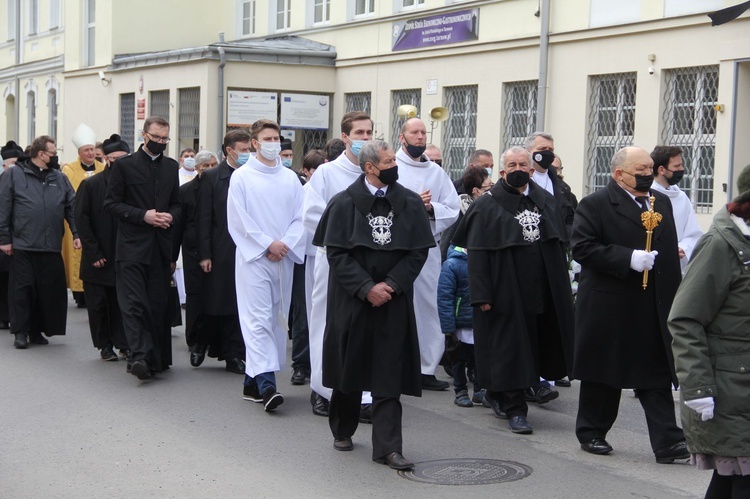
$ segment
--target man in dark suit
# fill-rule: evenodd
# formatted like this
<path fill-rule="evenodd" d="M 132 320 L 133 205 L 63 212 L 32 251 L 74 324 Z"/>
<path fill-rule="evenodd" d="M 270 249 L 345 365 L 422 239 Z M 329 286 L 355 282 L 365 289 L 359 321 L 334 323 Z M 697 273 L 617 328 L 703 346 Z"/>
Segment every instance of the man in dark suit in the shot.
<path fill-rule="evenodd" d="M 607 454 L 613 450 L 605 438 L 617 418 L 621 389 L 634 388 L 645 412 L 652 448 L 658 463 L 668 463 L 689 457 L 682 430 L 676 424 L 671 385 L 677 386 L 669 332 L 665 323 L 681 277 L 676 231 L 670 199 L 650 188 L 653 178 L 653 163 L 648 152 L 635 146 L 618 150 L 611 161 L 611 179 L 607 187 L 584 198 L 577 209 L 571 240 L 573 258 L 582 265 L 577 297 L 573 376 L 581 381 L 576 433 L 583 450 L 595 454 Z M 654 230 L 650 251 L 645 251 L 646 233 L 640 215 L 649 208 L 661 214 L 662 219 Z M 648 272 L 647 288 L 643 287 L 644 273 Z"/>
<path fill-rule="evenodd" d="M 243 166 L 251 156 L 250 134 L 245 130 L 231 130 L 224 138 L 223 146 L 226 157 L 218 166 L 203 173 L 200 181 L 195 222 L 199 264 L 205 274 L 205 287 L 202 308 L 204 323 L 203 331 L 208 334 L 198 338 L 191 348 L 190 362 L 193 367 L 200 366 L 207 355 L 226 361 L 226 370 L 238 374 L 245 374 L 245 346 L 240 327 L 237 305 L 235 281 L 235 245 L 228 231 L 227 216 L 227 202 L 230 179 L 235 170 Z"/>
<path fill-rule="evenodd" d="M 168 297 L 171 273 L 170 265 L 172 248 L 171 227 L 180 214 L 178 162 L 163 155 L 169 141 L 170 124 L 161 117 L 149 117 L 144 123 L 142 135 L 145 142 L 135 153 L 122 158 L 113 164 L 103 209 L 118 219 L 116 258 L 116 288 L 123 319 L 124 330 L 131 353 L 129 358 L 130 372 L 140 379 L 148 379 L 152 373 L 168 369 L 171 362 L 171 339 L 168 324 Z"/>

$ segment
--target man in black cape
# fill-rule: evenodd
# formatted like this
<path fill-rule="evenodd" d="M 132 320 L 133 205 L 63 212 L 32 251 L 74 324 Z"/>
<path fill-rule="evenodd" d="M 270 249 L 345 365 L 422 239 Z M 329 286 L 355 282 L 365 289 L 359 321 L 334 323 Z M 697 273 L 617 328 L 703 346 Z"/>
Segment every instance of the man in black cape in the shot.
<path fill-rule="evenodd" d="M 531 154 L 521 147 L 512 147 L 501 156 L 501 166 L 506 175 L 488 193 L 475 201 L 462 219 L 452 242 L 467 249 L 468 256 L 470 296 L 474 311 L 476 373 L 480 385 L 484 387 L 498 417 L 509 417 L 509 428 L 515 433 L 527 434 L 534 431 L 527 420 L 528 409 L 523 390 L 537 384 L 540 376 L 549 379 L 559 379 L 567 375 L 572 361 L 573 323 L 572 298 L 565 255 L 565 225 L 554 197 L 530 180 Z"/>
<path fill-rule="evenodd" d="M 368 141 L 359 153 L 359 162 L 364 174 L 344 191 L 332 198 L 321 219 L 312 244 L 325 247 L 330 268 L 326 324 L 323 348 L 323 383 L 333 389 L 329 418 L 335 449 L 345 451 L 353 449 L 351 437 L 357 429 L 362 391 L 372 391 L 373 460 L 399 470 L 412 468 L 413 464 L 402 456 L 401 408 L 400 394 L 421 396 L 420 355 L 413 304 L 413 285 L 435 243 L 421 197 L 396 183 L 398 175 L 394 151 L 383 141 Z"/>

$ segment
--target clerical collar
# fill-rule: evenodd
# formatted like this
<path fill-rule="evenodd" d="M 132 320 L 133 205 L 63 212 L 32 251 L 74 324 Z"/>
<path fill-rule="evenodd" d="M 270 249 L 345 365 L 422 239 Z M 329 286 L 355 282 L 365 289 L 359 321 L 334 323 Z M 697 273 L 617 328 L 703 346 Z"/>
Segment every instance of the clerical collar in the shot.
<path fill-rule="evenodd" d="M 548 171 L 540 172 L 535 169 L 532 169 L 532 178 L 536 183 L 538 185 L 548 192 L 554 195 L 554 186 Z"/>
<path fill-rule="evenodd" d="M 643 207 L 642 206 L 640 202 L 635 198 L 640 197 L 645 197 L 646 199 L 646 203 L 647 209 L 650 209 L 650 201 L 649 197 L 650 193 L 645 193 L 644 192 L 642 196 L 636 196 L 631 193 L 625 189 L 618 183 L 617 182 L 618 187 L 619 187 L 629 196 L 630 196 L 639 208 L 639 209 Z"/>
<path fill-rule="evenodd" d="M 94 163 L 90 165 L 87 165 L 82 162 L 81 161 L 81 166 L 84 171 L 89 172 L 95 171 L 96 167 L 96 164 Z"/>
<path fill-rule="evenodd" d="M 369 183 L 366 176 L 365 175 L 364 183 L 368 190 L 372 195 L 376 195 L 377 190 L 381 190 L 384 194 L 387 193 L 388 187 L 387 185 L 383 187 L 380 188 L 376 187 Z"/>

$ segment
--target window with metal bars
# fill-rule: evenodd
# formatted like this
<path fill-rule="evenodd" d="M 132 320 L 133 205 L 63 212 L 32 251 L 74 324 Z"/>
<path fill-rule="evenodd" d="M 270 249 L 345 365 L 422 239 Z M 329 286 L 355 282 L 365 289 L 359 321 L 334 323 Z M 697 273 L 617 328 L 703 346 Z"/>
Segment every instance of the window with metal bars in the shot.
<path fill-rule="evenodd" d="M 402 105 L 412 105 L 416 107 L 418 114 L 421 107 L 421 89 L 405 89 L 403 90 L 395 90 L 391 92 L 391 114 L 392 118 L 391 125 L 391 145 L 395 151 L 401 148 L 401 144 L 399 138 L 401 131 L 401 127 L 407 118 L 399 117 L 397 113 L 398 107 Z"/>
<path fill-rule="evenodd" d="M 587 192 L 593 192 L 606 186 L 610 178 L 610 168 L 611 158 L 618 149 L 633 144 L 636 92 L 636 72 L 589 76 L 588 146 Z"/>
<path fill-rule="evenodd" d="M 36 93 L 33 91 L 29 91 L 27 94 L 28 127 L 27 129 L 28 135 L 28 143 L 32 142 L 36 136 Z"/>
<path fill-rule="evenodd" d="M 328 140 L 328 130 L 302 130 L 303 136 L 303 154 L 304 154 L 313 149 L 323 149 Z"/>
<path fill-rule="evenodd" d="M 445 87 L 445 106 L 449 112 L 449 119 L 443 123 L 443 167 L 454 180 L 460 177 L 468 164 L 469 155 L 476 149 L 476 123 L 478 100 L 478 85 L 466 85 L 468 86 Z"/>
<path fill-rule="evenodd" d="M 128 143 L 131 151 L 135 151 L 134 143 L 135 137 L 135 93 L 126 93 L 124 94 L 120 94 L 120 125 L 119 127 L 121 139 Z"/>
<path fill-rule="evenodd" d="M 523 146 L 526 137 L 535 131 L 536 114 L 537 110 L 538 80 L 516 82 L 508 82 L 504 84 L 504 108 L 505 112 L 503 126 L 503 151 L 513 146 Z"/>
<path fill-rule="evenodd" d="M 163 118 L 169 122 L 169 108 L 170 90 L 161 90 L 159 91 L 153 91 L 149 92 L 150 100 L 149 116 L 158 116 Z"/>
<path fill-rule="evenodd" d="M 692 201 L 695 210 L 700 213 L 710 213 L 713 205 L 714 173 L 716 126 L 716 105 L 718 96 L 719 66 L 706 66 L 667 70 L 664 100 L 663 129 L 662 139 L 665 145 L 681 147 L 685 174 L 679 186 Z"/>
<path fill-rule="evenodd" d="M 357 92 L 353 93 L 345 93 L 346 108 L 346 112 L 358 111 L 362 111 L 368 114 L 371 112 L 371 92 Z"/>
<path fill-rule="evenodd" d="M 179 102 L 178 117 L 178 150 L 182 150 L 186 148 L 191 148 L 197 151 L 199 149 L 200 127 L 200 87 L 194 87 L 192 88 L 184 88 L 178 89 L 178 98 Z"/>
<path fill-rule="evenodd" d="M 48 108 L 49 114 L 48 118 L 49 126 L 49 134 L 53 139 L 57 140 L 58 118 L 58 106 L 57 91 L 54 89 L 50 89 L 47 94 L 48 100 Z"/>

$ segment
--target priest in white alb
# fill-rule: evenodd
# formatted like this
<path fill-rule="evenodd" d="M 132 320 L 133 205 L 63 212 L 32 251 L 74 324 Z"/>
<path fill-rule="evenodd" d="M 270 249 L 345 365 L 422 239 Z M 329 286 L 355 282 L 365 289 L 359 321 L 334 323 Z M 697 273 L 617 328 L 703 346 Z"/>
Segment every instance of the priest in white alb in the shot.
<path fill-rule="evenodd" d="M 460 209 L 458 195 L 451 179 L 443 169 L 424 155 L 427 135 L 425 123 L 420 118 L 411 118 L 404 123 L 401 130 L 400 140 L 402 145 L 396 155 L 399 172 L 399 183 L 421 196 L 429 217 L 432 231 L 437 243 L 440 241 L 442 232 L 451 226 L 457 220 Z M 441 331 L 437 305 L 437 290 L 441 264 L 439 245 L 430 249 L 428 259 L 414 285 L 414 303 L 419 341 L 421 362 L 422 386 L 424 390 L 442 391 L 448 388 L 450 383 L 436 379 L 435 373 L 443 354 L 445 338 Z"/>
<path fill-rule="evenodd" d="M 230 181 L 227 205 L 228 230 L 236 246 L 235 280 L 240 323 L 246 349 L 246 376 L 243 392 L 246 399 L 263 403 L 266 412 L 270 412 L 284 402 L 277 390 L 275 373 L 286 368 L 287 320 L 290 307 L 294 264 L 303 263 L 306 242 L 302 219 L 304 193 L 296 174 L 291 170 L 283 167 L 280 158 L 280 128 L 274 121 L 258 120 L 251 128 L 251 145 L 258 152 L 244 167 L 235 171 Z"/>

